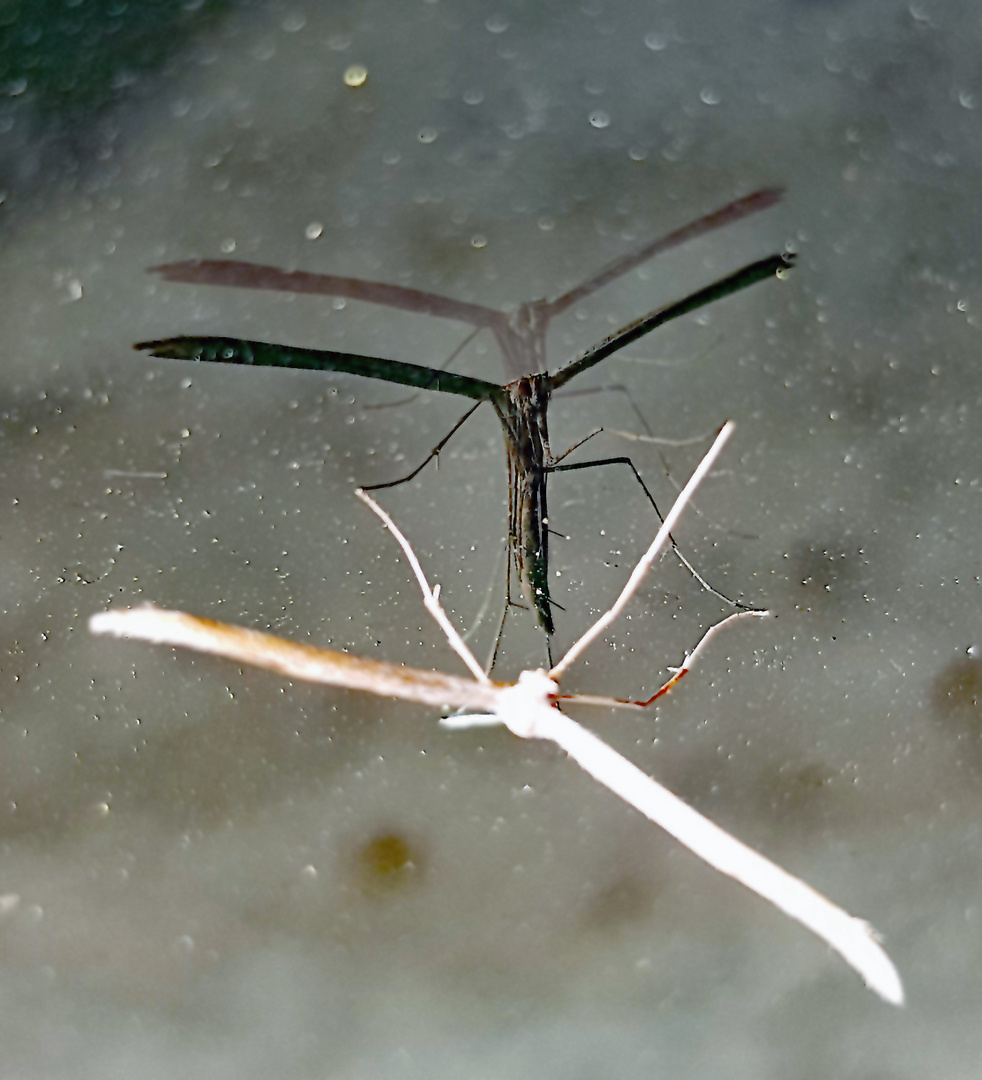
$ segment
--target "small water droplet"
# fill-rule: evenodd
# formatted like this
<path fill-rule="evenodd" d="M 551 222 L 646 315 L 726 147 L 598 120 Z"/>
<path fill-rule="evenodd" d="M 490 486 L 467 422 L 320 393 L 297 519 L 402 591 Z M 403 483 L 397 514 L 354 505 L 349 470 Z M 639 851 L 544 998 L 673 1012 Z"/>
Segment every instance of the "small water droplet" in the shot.
<path fill-rule="evenodd" d="M 434 142 L 438 137 L 439 133 L 437 129 L 432 127 L 423 127 L 418 134 L 418 138 L 421 143 L 430 144 Z"/>
<path fill-rule="evenodd" d="M 663 35 L 651 32 L 644 36 L 644 43 L 646 47 L 652 51 L 661 51 L 665 49 L 668 43 L 667 38 Z"/>
<path fill-rule="evenodd" d="M 320 238 L 323 233 L 323 223 L 315 221 L 308 224 L 305 230 L 305 237 L 309 240 L 314 240 Z"/>
<path fill-rule="evenodd" d="M 555 220 L 548 216 L 543 216 L 538 219 L 538 227 L 543 231 L 552 231 L 555 227 Z"/>
<path fill-rule="evenodd" d="M 368 73 L 367 68 L 359 63 L 346 68 L 343 77 L 345 84 L 350 87 L 360 87 L 366 82 Z"/>
<path fill-rule="evenodd" d="M 720 103 L 721 98 L 718 92 L 712 88 L 706 87 L 701 90 L 700 95 L 700 99 L 705 105 L 713 106 Z"/>
<path fill-rule="evenodd" d="M 966 655 L 973 659 L 977 658 L 982 654 L 982 650 L 979 649 L 979 647 L 973 644 L 966 649 Z"/>
<path fill-rule="evenodd" d="M 234 252 L 236 249 L 236 240 L 228 238 L 222 241 L 220 245 L 220 249 L 223 253 L 228 254 Z"/>
<path fill-rule="evenodd" d="M 591 126 L 598 129 L 603 129 L 609 126 L 610 122 L 610 117 L 605 111 L 599 110 L 595 110 L 590 114 L 589 119 Z"/>
<path fill-rule="evenodd" d="M 287 15 L 283 20 L 281 25 L 286 32 L 295 33 L 303 29 L 307 21 L 305 16 L 301 12 L 296 12 Z"/>
<path fill-rule="evenodd" d="M 496 14 L 489 17 L 485 22 L 485 26 L 488 31 L 494 34 L 500 34 L 507 30 L 509 26 L 509 21 L 502 14 Z"/>
<path fill-rule="evenodd" d="M 475 106 L 483 102 L 484 98 L 484 94 L 482 90 L 478 88 L 472 88 L 465 91 L 463 95 L 463 100 L 465 104 Z"/>
<path fill-rule="evenodd" d="M 312 880 L 317 878 L 318 874 L 317 869 L 312 864 L 308 864 L 301 870 L 302 877 L 307 880 Z"/>
<path fill-rule="evenodd" d="M 481 249 L 485 247 L 487 243 L 487 238 L 481 234 L 475 234 L 471 240 L 471 246 L 477 249 Z"/>
<path fill-rule="evenodd" d="M 641 147 L 631 147 L 628 151 L 629 156 L 633 161 L 640 162 L 645 160 L 647 156 L 647 151 Z"/>

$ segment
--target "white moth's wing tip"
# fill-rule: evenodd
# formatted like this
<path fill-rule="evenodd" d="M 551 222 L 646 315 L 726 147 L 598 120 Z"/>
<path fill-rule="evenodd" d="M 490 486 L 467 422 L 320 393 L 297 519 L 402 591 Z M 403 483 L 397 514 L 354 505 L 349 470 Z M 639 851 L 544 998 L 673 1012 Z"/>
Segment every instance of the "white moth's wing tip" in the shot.
<path fill-rule="evenodd" d="M 831 920 L 802 921 L 836 950 L 860 976 L 867 987 L 887 1003 L 900 1007 L 905 1006 L 905 994 L 900 976 L 894 964 L 881 943 L 880 935 L 868 922 L 836 909 Z"/>
<path fill-rule="evenodd" d="M 897 1007 L 904 1007 L 906 1003 L 904 988 L 899 972 L 879 941 L 879 936 L 874 928 L 863 920 L 855 919 L 862 937 L 856 944 L 854 953 L 847 958 L 861 975 L 866 985 L 886 1002 Z"/>
<path fill-rule="evenodd" d="M 500 726 L 504 722 L 494 713 L 483 713 L 475 714 L 469 713 L 467 714 L 455 714 L 439 719 L 440 726 L 450 730 L 463 730 L 476 727 Z"/>
<path fill-rule="evenodd" d="M 169 611 L 149 604 L 135 608 L 122 610 L 114 609 L 96 613 L 89 617 L 89 631 L 95 634 L 105 634 L 121 637 L 132 637 L 150 641 L 164 641 L 170 639 L 166 631 L 170 624 L 179 621 L 182 613 Z"/>

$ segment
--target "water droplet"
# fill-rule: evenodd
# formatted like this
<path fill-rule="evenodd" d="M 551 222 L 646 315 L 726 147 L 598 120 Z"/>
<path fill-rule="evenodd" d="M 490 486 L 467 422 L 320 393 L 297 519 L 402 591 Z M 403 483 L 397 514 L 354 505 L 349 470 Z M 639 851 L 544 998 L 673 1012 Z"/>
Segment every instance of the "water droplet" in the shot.
<path fill-rule="evenodd" d="M 226 254 L 230 254 L 236 250 L 236 244 L 235 240 L 230 238 L 222 241 L 220 245 L 220 250 Z"/>
<path fill-rule="evenodd" d="M 647 151 L 641 147 L 631 147 L 628 151 L 629 156 L 633 161 L 640 162 L 645 160 L 647 156 Z"/>
<path fill-rule="evenodd" d="M 481 234 L 475 234 L 471 240 L 471 246 L 477 249 L 481 249 L 485 247 L 487 243 L 487 238 Z"/>
<path fill-rule="evenodd" d="M 711 106 L 719 104 L 721 99 L 719 93 L 712 88 L 706 87 L 701 90 L 700 95 L 700 100 L 705 104 Z"/>
<path fill-rule="evenodd" d="M 434 142 L 438 137 L 439 133 L 437 129 L 432 127 L 423 127 L 418 134 L 418 138 L 421 143 L 430 144 Z"/>
<path fill-rule="evenodd" d="M 359 63 L 348 67 L 344 72 L 343 79 L 346 85 L 350 87 L 360 87 L 366 82 L 368 73 L 367 68 Z"/>
<path fill-rule="evenodd" d="M 552 231 L 555 227 L 555 220 L 548 216 L 543 216 L 538 219 L 538 227 L 543 231 Z"/>
<path fill-rule="evenodd" d="M 982 650 L 979 649 L 979 647 L 973 644 L 966 649 L 966 655 L 973 659 L 977 658 L 982 654 Z"/>
<path fill-rule="evenodd" d="M 589 119 L 591 126 L 598 129 L 603 129 L 609 126 L 610 118 L 608 114 L 601 110 L 596 110 L 590 114 Z"/>
<path fill-rule="evenodd" d="M 286 32 L 295 33 L 303 29 L 307 21 L 305 16 L 301 12 L 296 12 L 287 15 L 283 20 L 281 25 Z"/>
<path fill-rule="evenodd" d="M 401 155 L 396 151 L 387 151 L 383 154 L 382 159 L 383 163 L 387 165 L 397 165 L 401 159 Z"/>
<path fill-rule="evenodd" d="M 318 874 L 317 870 L 312 864 L 308 864 L 302 869 L 301 874 L 304 879 L 309 880 L 317 879 Z"/>
<path fill-rule="evenodd" d="M 976 106 L 976 99 L 972 93 L 962 90 L 964 91 L 959 92 L 958 99 L 960 105 L 967 109 L 974 109 Z"/>
<path fill-rule="evenodd" d="M 510 27 L 507 18 L 500 14 L 496 14 L 489 17 L 485 22 L 485 26 L 488 31 L 494 34 L 501 34 Z"/>
<path fill-rule="evenodd" d="M 666 36 L 652 32 L 644 36 L 644 43 L 646 47 L 652 51 L 662 51 L 667 47 L 668 41 Z"/>
<path fill-rule="evenodd" d="M 463 100 L 465 104 L 475 106 L 483 102 L 484 98 L 484 94 L 482 90 L 478 88 L 472 88 L 465 91 L 463 95 Z"/>
<path fill-rule="evenodd" d="M 315 240 L 321 237 L 323 233 L 323 226 L 321 222 L 315 221 L 308 224 L 305 230 L 305 237 L 309 240 Z"/>

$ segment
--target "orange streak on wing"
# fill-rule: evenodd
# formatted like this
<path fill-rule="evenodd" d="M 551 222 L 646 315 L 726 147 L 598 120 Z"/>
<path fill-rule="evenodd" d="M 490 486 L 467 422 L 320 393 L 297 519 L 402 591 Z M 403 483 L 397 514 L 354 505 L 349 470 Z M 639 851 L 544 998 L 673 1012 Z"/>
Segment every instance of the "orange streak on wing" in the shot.
<path fill-rule="evenodd" d="M 435 707 L 450 706 L 492 711 L 501 687 L 497 684 L 479 684 L 472 679 L 359 657 L 338 651 L 290 641 L 273 635 L 179 612 L 148 606 L 124 611 L 110 611 L 94 616 L 91 624 L 94 631 L 188 648 L 267 669 L 288 677 L 417 702 Z"/>

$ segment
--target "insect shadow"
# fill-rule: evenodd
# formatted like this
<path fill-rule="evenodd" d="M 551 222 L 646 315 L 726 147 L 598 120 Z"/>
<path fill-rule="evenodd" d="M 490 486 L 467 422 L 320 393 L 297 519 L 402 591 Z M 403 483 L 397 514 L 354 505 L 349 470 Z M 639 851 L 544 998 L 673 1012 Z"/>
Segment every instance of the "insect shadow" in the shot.
<path fill-rule="evenodd" d="M 496 640 L 493 665 L 508 609 L 513 606 L 512 581 L 516 575 L 547 635 L 555 633 L 554 603 L 549 592 L 549 523 L 546 482 L 550 473 L 616 464 L 628 466 L 661 520 L 657 503 L 629 457 L 619 456 L 566 464 L 562 460 L 597 431 L 556 457 L 550 449 L 547 416 L 551 395 L 576 376 L 657 327 L 768 278 L 784 275 L 794 256 L 786 252 L 761 259 L 673 303 L 653 311 L 613 333 L 552 374 L 545 371 L 545 341 L 549 320 L 656 254 L 774 205 L 783 196 L 780 189 L 761 189 L 614 261 L 587 281 L 554 300 L 525 302 L 512 314 L 418 290 L 359 279 L 278 269 L 239 261 L 193 260 L 151 268 L 165 280 L 340 296 L 467 322 L 476 327 L 464 344 L 485 327 L 494 334 L 513 380 L 504 384 L 391 359 L 216 336 L 182 336 L 138 343 L 133 347 L 161 358 L 344 372 L 417 388 L 455 394 L 476 401 L 416 469 L 401 478 L 365 488 L 370 491 L 396 486 L 412 479 L 433 459 L 479 406 L 488 401 L 501 422 L 508 465 L 509 513 L 505 609 Z M 674 551 L 702 586 L 736 609 L 749 609 L 708 584 L 671 540 Z"/>

